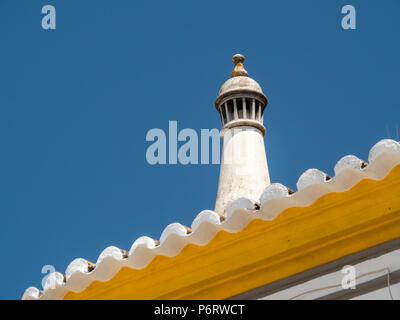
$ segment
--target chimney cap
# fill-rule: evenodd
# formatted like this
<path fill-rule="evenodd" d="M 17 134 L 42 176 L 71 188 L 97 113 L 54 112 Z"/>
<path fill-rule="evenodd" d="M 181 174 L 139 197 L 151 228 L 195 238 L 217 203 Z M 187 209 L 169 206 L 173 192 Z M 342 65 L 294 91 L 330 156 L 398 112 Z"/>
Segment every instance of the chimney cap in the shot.
<path fill-rule="evenodd" d="M 219 91 L 218 96 L 215 102 L 215 105 L 218 110 L 221 100 L 230 95 L 243 93 L 254 94 L 259 97 L 262 102 L 266 105 L 267 103 L 267 99 L 262 90 L 261 86 L 254 79 L 250 78 L 242 63 L 245 61 L 245 57 L 240 54 L 236 54 L 232 57 L 232 61 L 235 63 L 235 67 L 231 74 L 231 78 L 226 81 L 221 87 Z"/>

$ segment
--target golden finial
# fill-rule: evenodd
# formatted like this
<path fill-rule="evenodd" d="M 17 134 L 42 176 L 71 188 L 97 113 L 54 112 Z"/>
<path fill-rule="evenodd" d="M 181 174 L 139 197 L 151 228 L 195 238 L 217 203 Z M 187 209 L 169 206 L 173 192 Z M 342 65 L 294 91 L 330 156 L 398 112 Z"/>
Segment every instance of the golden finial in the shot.
<path fill-rule="evenodd" d="M 235 54 L 232 58 L 233 63 L 234 61 L 235 67 L 231 74 L 231 77 L 242 76 L 248 76 L 248 73 L 244 68 L 242 63 L 245 61 L 245 57 L 243 55 L 239 54 Z"/>

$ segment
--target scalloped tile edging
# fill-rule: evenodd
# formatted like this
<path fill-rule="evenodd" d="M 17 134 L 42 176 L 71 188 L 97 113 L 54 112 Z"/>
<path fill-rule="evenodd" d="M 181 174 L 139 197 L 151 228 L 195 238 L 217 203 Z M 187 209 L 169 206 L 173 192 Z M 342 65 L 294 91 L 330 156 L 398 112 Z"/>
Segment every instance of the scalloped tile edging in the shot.
<path fill-rule="evenodd" d="M 113 246 L 108 247 L 99 255 L 96 265 L 81 258 L 77 258 L 70 263 L 65 272 L 65 276 L 57 272 L 50 274 L 47 278 L 42 291 L 34 287 L 27 288 L 23 295 L 22 300 L 55 299 L 62 299 L 68 291 L 79 292 L 85 290 L 94 280 L 107 281 L 113 278 L 121 268 L 125 266 L 136 269 L 143 269 L 158 255 L 174 257 L 189 243 L 200 245 L 205 245 L 215 236 L 218 231 L 223 230 L 233 233 L 240 231 L 253 219 L 272 220 L 287 208 L 298 206 L 308 206 L 327 193 L 347 191 L 363 179 L 381 180 L 389 173 L 392 168 L 400 163 L 400 144 L 394 140 L 386 139 L 374 144 L 369 153 L 369 164 L 353 155 L 346 156 L 339 160 L 334 168 L 335 177 L 331 178 L 318 169 L 309 169 L 300 176 L 297 183 L 298 192 L 294 192 L 287 187 L 278 183 L 273 183 L 265 189 L 260 198 L 260 203 L 254 203 L 248 199 L 240 198 L 231 203 L 224 217 L 210 210 L 204 210 L 197 215 L 190 228 L 177 223 L 172 223 L 165 228 L 158 241 L 145 236 L 138 238 L 132 245 L 129 252 Z"/>

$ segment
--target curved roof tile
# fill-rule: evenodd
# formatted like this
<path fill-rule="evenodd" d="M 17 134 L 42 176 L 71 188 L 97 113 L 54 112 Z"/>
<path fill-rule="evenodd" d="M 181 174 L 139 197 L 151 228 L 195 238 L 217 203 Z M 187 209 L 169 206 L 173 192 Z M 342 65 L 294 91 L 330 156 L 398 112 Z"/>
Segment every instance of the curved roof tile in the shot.
<path fill-rule="evenodd" d="M 285 209 L 296 206 L 309 206 L 320 197 L 331 192 L 345 192 L 364 179 L 382 180 L 392 168 L 400 163 L 400 144 L 393 140 L 386 139 L 380 141 L 371 148 L 369 155 L 369 164 L 353 156 L 346 156 L 339 160 L 335 167 L 335 177 L 331 179 L 324 173 L 316 169 L 309 169 L 301 175 L 297 184 L 298 192 L 294 193 L 288 188 L 280 184 L 272 184 L 266 188 L 260 199 L 261 206 L 258 210 L 253 202 L 247 199 L 239 199 L 231 204 L 227 217 L 223 217 L 212 211 L 206 210 L 199 213 L 192 223 L 192 230 L 178 223 L 173 223 L 167 226 L 162 233 L 159 241 L 144 236 L 137 239 L 132 245 L 129 252 L 115 247 L 108 247 L 100 254 L 96 265 L 81 258 L 75 259 L 70 263 L 65 272 L 65 277 L 59 273 L 51 274 L 46 280 L 43 292 L 33 286 L 26 289 L 21 299 L 27 300 L 50 299 L 62 299 L 68 291 L 80 292 L 90 285 L 94 280 L 108 281 L 123 267 L 138 269 L 145 268 L 156 255 L 166 255 L 172 257 L 178 255 L 182 248 L 190 243 L 205 245 L 221 230 L 232 232 L 237 232 L 243 229 L 253 219 L 273 220 Z"/>

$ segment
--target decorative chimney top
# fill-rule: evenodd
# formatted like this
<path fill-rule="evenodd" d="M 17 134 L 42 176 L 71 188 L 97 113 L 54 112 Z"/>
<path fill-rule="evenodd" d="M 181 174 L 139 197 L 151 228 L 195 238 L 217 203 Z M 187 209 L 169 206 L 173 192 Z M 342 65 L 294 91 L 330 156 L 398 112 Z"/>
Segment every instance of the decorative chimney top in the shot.
<path fill-rule="evenodd" d="M 237 126 L 248 125 L 253 126 L 261 130 L 262 133 L 265 134 L 265 128 L 263 125 L 263 112 L 268 103 L 268 101 L 262 90 L 261 86 L 253 79 L 248 77 L 248 73 L 245 69 L 243 65 L 245 58 L 242 54 L 235 54 L 232 58 L 235 65 L 234 69 L 231 74 L 231 78 L 226 81 L 221 87 L 216 100 L 215 105 L 221 116 L 223 127 L 225 129 Z"/>

